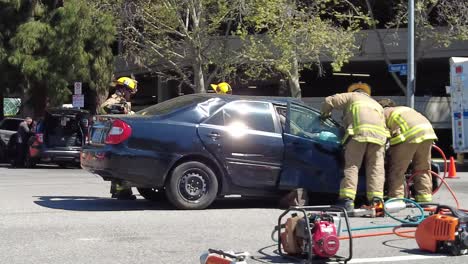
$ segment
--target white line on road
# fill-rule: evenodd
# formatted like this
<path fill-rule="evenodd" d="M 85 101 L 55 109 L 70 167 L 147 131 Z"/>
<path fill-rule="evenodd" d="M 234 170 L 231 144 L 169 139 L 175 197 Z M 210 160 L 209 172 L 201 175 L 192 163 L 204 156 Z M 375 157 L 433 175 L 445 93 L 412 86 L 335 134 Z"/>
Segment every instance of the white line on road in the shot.
<path fill-rule="evenodd" d="M 99 238 L 81 238 L 77 240 L 84 241 L 97 241 L 101 239 Z"/>
<path fill-rule="evenodd" d="M 437 256 L 421 255 L 410 255 L 408 256 L 396 256 L 388 257 L 368 258 L 364 258 L 352 259 L 352 260 L 347 263 L 349 263 L 353 264 L 354 263 L 369 263 L 388 262 L 401 261 L 416 260 L 429 259 L 444 258 L 448 256 L 435 255 Z"/>

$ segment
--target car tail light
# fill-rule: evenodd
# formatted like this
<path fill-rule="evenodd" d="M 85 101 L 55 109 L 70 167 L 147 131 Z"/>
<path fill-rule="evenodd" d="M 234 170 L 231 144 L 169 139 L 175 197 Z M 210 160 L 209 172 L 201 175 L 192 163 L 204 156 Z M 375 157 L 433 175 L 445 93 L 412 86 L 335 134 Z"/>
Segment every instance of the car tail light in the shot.
<path fill-rule="evenodd" d="M 113 121 L 112 126 L 106 137 L 105 142 L 107 144 L 119 144 L 129 138 L 132 132 L 131 128 L 128 124 L 123 121 L 119 119 L 117 119 Z"/>
<path fill-rule="evenodd" d="M 38 133 L 37 135 L 36 133 L 36 141 L 41 144 L 43 143 L 43 134 L 42 133 Z"/>

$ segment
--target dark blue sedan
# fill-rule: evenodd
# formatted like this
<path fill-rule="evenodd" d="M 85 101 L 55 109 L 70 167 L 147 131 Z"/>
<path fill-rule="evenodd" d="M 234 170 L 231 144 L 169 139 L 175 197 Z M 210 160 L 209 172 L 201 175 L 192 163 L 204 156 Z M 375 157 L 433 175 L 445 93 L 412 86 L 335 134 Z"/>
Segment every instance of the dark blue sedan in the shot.
<path fill-rule="evenodd" d="M 91 128 L 89 144 L 83 148 L 81 158 L 82 168 L 99 175 L 105 180 L 120 180 L 131 186 L 136 187 L 144 198 L 154 200 L 164 193 L 174 206 L 180 209 L 202 209 L 207 207 L 218 197 L 229 195 L 238 195 L 249 197 L 273 197 L 280 196 L 295 188 L 304 188 L 320 197 L 337 194 L 342 173 L 341 146 L 342 130 L 332 119 L 321 121 L 319 112 L 292 98 L 279 98 L 227 96 L 207 94 L 194 94 L 175 98 L 145 109 L 131 116 L 127 115 L 98 116 Z"/>

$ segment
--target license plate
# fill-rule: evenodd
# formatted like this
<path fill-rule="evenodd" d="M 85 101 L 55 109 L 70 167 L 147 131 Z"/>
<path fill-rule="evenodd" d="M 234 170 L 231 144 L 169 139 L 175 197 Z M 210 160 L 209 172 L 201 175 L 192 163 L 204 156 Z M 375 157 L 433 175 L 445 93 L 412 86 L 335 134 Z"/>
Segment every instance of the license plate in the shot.
<path fill-rule="evenodd" d="M 102 143 L 103 139 L 102 140 L 103 136 L 103 129 L 94 129 L 92 135 L 91 140 L 91 144 L 96 143 Z"/>

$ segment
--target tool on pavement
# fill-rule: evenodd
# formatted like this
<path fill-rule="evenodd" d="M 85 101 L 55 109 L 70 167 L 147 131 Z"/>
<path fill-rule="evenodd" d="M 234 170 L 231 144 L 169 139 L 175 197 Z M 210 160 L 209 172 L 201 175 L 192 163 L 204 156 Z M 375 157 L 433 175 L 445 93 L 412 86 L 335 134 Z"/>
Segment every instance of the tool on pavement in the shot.
<path fill-rule="evenodd" d="M 352 259 L 352 239 L 350 239 L 349 246 L 349 253 L 348 257 L 342 257 L 336 255 L 340 247 L 338 236 L 341 229 L 341 221 L 340 212 L 344 217 L 350 238 L 351 234 L 347 212 L 344 208 L 336 206 L 307 206 L 305 207 L 292 207 L 283 212 L 278 219 L 278 225 L 275 230 L 278 230 L 278 251 L 281 256 L 285 257 L 289 257 L 293 256 L 302 259 L 306 259 L 311 264 L 314 258 L 323 258 L 337 261 L 341 261 L 345 263 Z M 285 224 L 283 220 L 287 215 L 288 217 Z"/>
<path fill-rule="evenodd" d="M 247 252 L 240 252 L 236 253 L 231 251 L 227 251 L 211 249 L 207 249 L 209 251 L 201 255 L 200 259 L 200 263 L 203 264 L 247 264 L 246 259 L 251 255 Z"/>
<path fill-rule="evenodd" d="M 428 217 L 417 226 L 415 237 L 417 243 L 420 249 L 432 252 L 447 252 L 453 255 L 463 255 L 468 253 L 468 230 L 467 226 L 468 220 L 468 214 L 460 210 L 457 210 L 452 207 L 443 205 L 439 205 L 434 214 Z"/>

